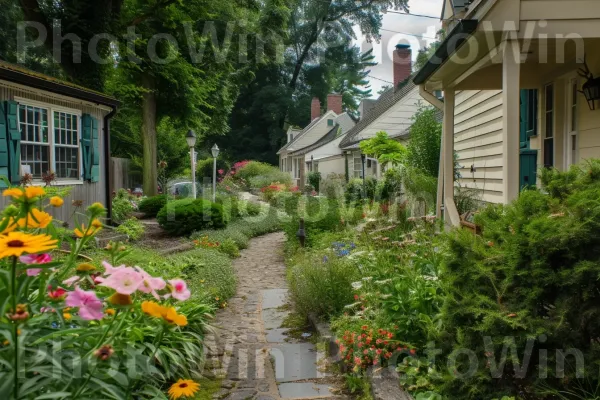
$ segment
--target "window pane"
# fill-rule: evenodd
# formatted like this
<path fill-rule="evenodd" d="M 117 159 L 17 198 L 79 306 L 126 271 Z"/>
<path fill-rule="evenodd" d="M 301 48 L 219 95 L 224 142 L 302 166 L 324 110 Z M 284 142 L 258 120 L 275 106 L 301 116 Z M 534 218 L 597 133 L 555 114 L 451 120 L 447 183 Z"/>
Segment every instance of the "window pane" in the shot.
<path fill-rule="evenodd" d="M 46 173 L 50 170 L 49 165 L 49 146 L 45 145 L 29 144 L 21 144 L 21 164 L 29 166 L 33 177 L 38 179 L 42 177 L 42 173 Z"/>
<path fill-rule="evenodd" d="M 548 85 L 547 87 L 546 85 L 546 111 L 549 111 L 553 110 L 553 100 L 554 102 L 553 93 L 553 87 L 552 85 Z"/>
<path fill-rule="evenodd" d="M 544 142 L 544 166 L 547 167 L 552 167 L 553 165 L 553 156 L 554 154 L 553 139 L 545 139 Z"/>
<path fill-rule="evenodd" d="M 546 112 L 546 138 L 550 138 L 553 137 L 553 114 L 552 112 L 548 112 L 547 114 Z"/>
<path fill-rule="evenodd" d="M 578 88 L 576 80 L 572 86 L 572 102 L 571 123 L 571 129 L 572 131 L 576 131 L 577 127 L 577 97 L 578 91 L 577 93 Z"/>

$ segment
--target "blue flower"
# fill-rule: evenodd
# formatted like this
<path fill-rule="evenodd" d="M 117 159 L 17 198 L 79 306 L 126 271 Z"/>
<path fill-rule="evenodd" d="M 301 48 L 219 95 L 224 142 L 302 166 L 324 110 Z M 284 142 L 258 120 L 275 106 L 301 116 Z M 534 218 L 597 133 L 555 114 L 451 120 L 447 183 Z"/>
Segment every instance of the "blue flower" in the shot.
<path fill-rule="evenodd" d="M 355 243 L 352 242 L 350 245 L 351 250 L 352 249 L 355 249 L 356 247 Z"/>
<path fill-rule="evenodd" d="M 323 258 L 323 263 L 327 263 L 328 262 L 328 258 L 329 257 L 325 256 Z"/>
<path fill-rule="evenodd" d="M 343 250 L 341 250 L 337 253 L 339 257 L 343 257 L 349 255 L 350 253 L 350 251 L 345 249 Z"/>
<path fill-rule="evenodd" d="M 51 327 L 55 329 L 59 328 L 59 326 L 60 326 L 58 322 L 55 321 L 51 323 Z"/>

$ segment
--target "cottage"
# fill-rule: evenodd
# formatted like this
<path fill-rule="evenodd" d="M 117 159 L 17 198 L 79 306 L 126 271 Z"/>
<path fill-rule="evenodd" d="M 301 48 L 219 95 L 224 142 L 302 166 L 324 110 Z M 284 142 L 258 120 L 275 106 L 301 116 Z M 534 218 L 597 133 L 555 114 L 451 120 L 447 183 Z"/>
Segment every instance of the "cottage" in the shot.
<path fill-rule="evenodd" d="M 19 184 L 24 174 L 31 174 L 34 184 L 43 185 L 42 177 L 50 173 L 55 173 L 55 180 L 51 185 L 72 186 L 71 196 L 60 209 L 51 210 L 55 219 L 71 222 L 74 211 L 72 200 L 82 200 L 84 207 L 98 201 L 105 204 L 110 212 L 111 194 L 108 169 L 110 158 L 110 119 L 115 113 L 119 102 L 112 97 L 4 62 L 0 62 L 0 175 L 7 177 L 11 184 Z M 2 198 L 2 207 L 9 201 Z"/>
<path fill-rule="evenodd" d="M 461 222 L 454 203 L 454 153 L 458 155 L 463 185 L 479 190 L 483 201 L 506 203 L 516 198 L 521 190 L 538 184 L 536 174 L 538 169 L 553 167 L 563 170 L 575 163 L 600 156 L 600 111 L 596 110 L 600 96 L 600 82 L 594 78 L 600 71 L 600 2 L 593 0 L 556 1 L 552 0 L 475 0 L 466 4 L 461 20 L 454 20 L 448 25 L 449 33 L 434 55 L 414 78 L 414 83 L 421 86 L 422 93 L 444 90 L 444 117 L 442 166 L 440 176 L 445 188 L 438 204 L 439 211 L 443 208 L 447 223 L 457 225 Z"/>

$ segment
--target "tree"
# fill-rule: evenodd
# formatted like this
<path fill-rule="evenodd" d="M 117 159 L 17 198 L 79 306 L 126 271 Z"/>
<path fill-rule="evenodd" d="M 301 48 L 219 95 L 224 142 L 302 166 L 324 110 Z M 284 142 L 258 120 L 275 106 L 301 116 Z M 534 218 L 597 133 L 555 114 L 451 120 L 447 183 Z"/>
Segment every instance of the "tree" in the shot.
<path fill-rule="evenodd" d="M 432 107 L 428 107 L 421 105 L 413 118 L 413 123 L 410 129 L 410 139 L 407 148 L 406 164 L 420 170 L 427 175 L 433 177 L 437 177 L 439 170 L 439 163 L 442 129 L 442 125 L 436 117 L 437 111 Z"/>
<path fill-rule="evenodd" d="M 398 164 L 403 164 L 405 161 L 407 152 L 406 147 L 397 141 L 388 137 L 387 133 L 383 131 L 377 132 L 375 137 L 361 141 L 359 145 L 362 152 L 365 154 L 373 156 L 381 163 L 385 165 L 389 163 Z"/>
<path fill-rule="evenodd" d="M 429 45 L 423 48 L 419 49 L 416 61 L 414 65 L 414 70 L 420 70 L 428 61 L 440 46 L 442 42 L 445 38 L 445 32 L 442 28 L 442 30 L 438 31 L 436 35 L 437 40 Z"/>

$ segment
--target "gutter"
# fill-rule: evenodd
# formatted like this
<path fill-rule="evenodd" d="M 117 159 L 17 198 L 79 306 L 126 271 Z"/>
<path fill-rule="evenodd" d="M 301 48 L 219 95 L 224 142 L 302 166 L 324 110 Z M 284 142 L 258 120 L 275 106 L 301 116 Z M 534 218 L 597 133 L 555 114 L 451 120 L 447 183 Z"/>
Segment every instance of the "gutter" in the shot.
<path fill-rule="evenodd" d="M 117 105 L 111 107 L 112 109 L 108 114 L 104 116 L 103 128 L 104 132 L 104 143 L 105 165 L 106 187 L 106 199 L 107 215 L 108 219 L 112 219 L 112 194 L 113 190 L 112 179 L 110 171 L 111 156 L 110 145 L 110 121 L 117 111 Z"/>
<path fill-rule="evenodd" d="M 466 41 L 475 31 L 478 25 L 479 21 L 475 19 L 470 19 L 468 20 L 461 20 L 444 40 L 434 54 L 422 68 L 418 72 L 413 80 L 416 85 L 420 85 L 426 82 Z"/>

